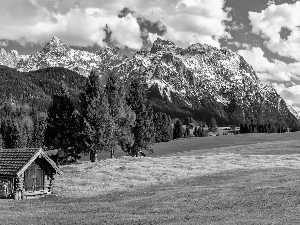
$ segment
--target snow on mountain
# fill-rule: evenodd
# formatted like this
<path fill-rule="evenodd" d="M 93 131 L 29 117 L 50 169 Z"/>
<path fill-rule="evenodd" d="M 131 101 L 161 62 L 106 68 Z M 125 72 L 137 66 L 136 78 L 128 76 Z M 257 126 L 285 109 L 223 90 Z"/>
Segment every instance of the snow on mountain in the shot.
<path fill-rule="evenodd" d="M 75 50 L 71 48 L 66 44 L 61 41 L 61 40 L 54 36 L 45 46 L 41 51 L 33 55 L 26 56 L 18 55 L 17 51 L 13 51 L 10 53 L 6 53 L 2 47 L 0 54 L 0 64 L 5 65 L 12 68 L 15 68 L 19 71 L 23 72 L 34 71 L 42 68 L 53 67 L 63 67 L 71 70 L 76 72 L 87 77 L 92 69 L 98 69 L 104 66 L 110 60 L 117 58 L 121 58 L 124 57 L 120 55 L 117 50 L 107 47 L 95 53 L 85 51 Z"/>
<path fill-rule="evenodd" d="M 294 105 L 288 105 L 288 108 L 293 115 L 299 120 L 300 120 L 300 108 Z"/>
<path fill-rule="evenodd" d="M 71 48 L 54 36 L 39 53 L 28 56 L 21 56 L 15 51 L 7 52 L 1 47 L 0 54 L 0 64 L 15 68 L 20 71 L 30 71 L 48 67 L 65 67 L 87 77 L 92 69 L 103 71 L 118 73 L 123 80 L 138 75 L 144 77 L 148 85 L 149 90 L 156 90 L 161 97 L 170 103 L 174 103 L 174 98 L 183 102 L 189 109 L 204 108 L 213 114 L 228 121 L 234 122 L 238 120 L 253 124 L 262 122 L 267 123 L 276 123 L 289 115 L 289 110 L 283 100 L 271 86 L 263 86 L 252 67 L 238 54 L 226 48 L 219 49 L 205 44 L 194 44 L 186 48 L 181 48 L 169 41 L 158 39 L 154 42 L 150 51 L 137 51 L 132 60 L 120 54 L 117 49 L 108 47 L 103 48 L 95 53 L 77 50 Z"/>
<path fill-rule="evenodd" d="M 30 56 L 24 55 L 19 55 L 17 51 L 13 50 L 9 51 L 11 52 L 6 52 L 4 48 L 2 46 L 0 49 L 0 65 L 8 66 L 9 67 L 14 68 L 16 67 L 18 62 L 22 59 L 26 59 L 26 58 Z"/>
<path fill-rule="evenodd" d="M 143 51 L 138 51 L 134 56 L 132 60 L 135 69 L 146 78 L 149 88 L 156 86 L 162 98 L 171 102 L 173 101 L 171 92 L 180 97 L 185 102 L 187 106 L 195 109 L 200 107 L 207 109 L 217 116 L 233 122 L 240 121 L 254 125 L 258 127 L 258 124 L 263 123 L 259 129 L 265 129 L 266 124 L 284 124 L 283 119 L 289 117 L 289 112 L 283 99 L 277 93 L 275 89 L 269 86 L 265 86 L 258 78 L 252 67 L 238 54 L 226 48 L 219 49 L 209 45 L 195 44 L 187 48 L 179 48 L 173 42 L 157 39 L 149 52 Z M 236 106 L 231 106 L 235 101 Z"/>
<path fill-rule="evenodd" d="M 39 52 L 26 58 L 21 59 L 17 64 L 16 69 L 23 72 L 31 71 L 49 67 L 62 67 L 67 68 L 80 74 L 86 76 L 89 74 L 92 69 L 97 69 L 101 64 L 101 58 L 93 53 L 71 49 L 69 46 L 62 42 L 57 38 L 53 37 L 50 42 L 46 44 L 44 48 Z"/>
<path fill-rule="evenodd" d="M 136 53 L 133 59 L 136 69 L 142 72 L 147 79 L 149 84 L 157 83 L 159 86 L 163 84 L 162 91 L 166 87 L 170 87 L 174 91 L 187 97 L 193 97 L 199 100 L 206 98 L 208 94 L 212 96 L 217 100 L 220 95 L 223 99 L 229 98 L 233 95 L 238 98 L 243 99 L 246 95 L 249 96 L 264 89 L 268 89 L 271 87 L 266 87 L 260 82 L 251 66 L 249 66 L 241 56 L 227 49 L 218 49 L 208 45 L 195 44 L 185 49 L 177 47 L 171 42 L 159 39 L 156 39 L 150 52 L 141 51 Z M 268 94 L 264 91 L 261 91 L 260 94 Z"/>

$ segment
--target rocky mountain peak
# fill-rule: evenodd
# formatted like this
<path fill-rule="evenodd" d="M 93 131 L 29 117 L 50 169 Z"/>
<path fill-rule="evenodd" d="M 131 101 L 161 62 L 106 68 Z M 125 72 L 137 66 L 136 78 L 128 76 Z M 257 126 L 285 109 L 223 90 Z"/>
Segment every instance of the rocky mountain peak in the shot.
<path fill-rule="evenodd" d="M 2 55 L 6 55 L 6 52 L 4 48 L 2 46 L 0 49 L 0 54 Z"/>
<path fill-rule="evenodd" d="M 112 56 L 117 54 L 121 54 L 119 53 L 119 49 L 118 48 L 108 47 L 110 46 L 106 46 L 100 49 L 100 50 L 96 52 L 96 54 L 102 56 L 100 55 L 105 55 Z"/>
<path fill-rule="evenodd" d="M 52 43 L 61 43 L 61 40 L 55 36 L 54 35 L 50 41 Z"/>
<path fill-rule="evenodd" d="M 60 39 L 55 36 L 45 45 L 45 46 L 42 51 L 45 53 L 51 52 L 56 53 L 60 55 L 61 54 L 66 54 L 70 49 L 70 48 L 67 44 L 63 43 Z"/>
<path fill-rule="evenodd" d="M 160 51 L 175 51 L 179 48 L 172 42 L 167 40 L 160 39 L 162 38 L 157 38 L 154 42 L 153 44 L 150 52 L 152 53 L 156 53 Z"/>

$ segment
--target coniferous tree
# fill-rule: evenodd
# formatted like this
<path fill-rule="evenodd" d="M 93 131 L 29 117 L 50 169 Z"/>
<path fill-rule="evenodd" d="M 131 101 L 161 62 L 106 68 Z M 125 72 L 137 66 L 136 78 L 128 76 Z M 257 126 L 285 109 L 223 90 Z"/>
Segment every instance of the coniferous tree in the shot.
<path fill-rule="evenodd" d="M 156 113 L 154 116 L 153 120 L 155 129 L 155 142 L 158 143 L 162 141 L 163 137 L 162 122 L 163 124 L 161 113 Z"/>
<path fill-rule="evenodd" d="M 1 150 L 4 146 L 3 137 L 2 139 L 2 134 L 0 132 L 0 148 Z M 1 123 L 0 122 L 0 124 L 1 124 Z"/>
<path fill-rule="evenodd" d="M 151 106 L 146 104 L 146 95 L 145 88 L 140 79 L 136 79 L 131 82 L 127 98 L 127 102 L 136 115 L 136 119 L 134 127 L 132 129 L 134 140 L 133 146 L 129 148 L 129 154 L 133 155 L 137 155 L 140 150 L 147 150 L 151 151 L 151 146 L 154 141 L 154 135 L 153 112 Z"/>
<path fill-rule="evenodd" d="M 215 118 L 213 116 L 211 119 L 211 130 L 214 134 L 215 133 L 218 131 L 218 126 Z"/>
<path fill-rule="evenodd" d="M 197 137 L 198 137 L 198 131 L 197 127 L 195 127 L 193 133 L 194 136 Z"/>
<path fill-rule="evenodd" d="M 185 134 L 186 132 L 186 137 L 190 137 L 190 130 L 187 126 L 186 129 Z"/>
<path fill-rule="evenodd" d="M 184 135 L 184 130 L 182 126 L 180 121 L 178 120 L 177 120 L 174 125 L 173 136 L 174 139 L 178 139 L 183 137 Z"/>
<path fill-rule="evenodd" d="M 74 148 L 74 138 L 76 129 L 75 125 L 74 110 L 74 105 L 70 98 L 67 90 L 63 84 L 61 88 L 61 93 L 53 95 L 53 101 L 51 105 L 48 110 L 47 127 L 45 131 L 45 144 L 48 148 L 53 149 L 61 149 L 65 151 L 65 154 L 68 154 L 68 150 Z"/>
<path fill-rule="evenodd" d="M 135 114 L 131 108 L 127 104 L 126 99 L 126 95 L 123 82 L 116 73 L 109 72 L 109 77 L 106 84 L 105 91 L 108 99 L 109 107 L 110 114 L 114 123 L 114 129 L 112 139 L 113 139 L 111 149 L 111 159 L 114 155 L 115 150 L 117 147 L 117 145 L 121 146 L 122 150 L 127 152 L 127 146 L 132 146 L 133 142 L 133 136 L 131 132 L 131 129 L 135 121 Z"/>
<path fill-rule="evenodd" d="M 39 112 L 35 110 L 34 109 L 32 114 L 33 122 L 33 131 L 32 138 L 31 147 L 36 148 L 42 147 L 44 143 L 45 133 L 45 131 L 47 127 L 47 114 L 43 112 Z"/>
<path fill-rule="evenodd" d="M 101 85 L 99 77 L 94 70 L 92 71 L 88 79 L 86 86 L 85 91 L 83 95 L 82 102 L 83 128 L 83 137 L 85 148 L 85 152 L 88 152 L 90 155 L 90 159 L 93 163 L 97 160 L 97 153 L 110 150 L 116 145 L 115 134 L 115 126 L 113 118 L 110 114 L 110 110 L 107 96 L 103 86 Z"/>
<path fill-rule="evenodd" d="M 172 120 L 170 116 L 168 116 L 168 138 L 169 142 L 171 140 L 173 140 L 173 125 Z"/>
<path fill-rule="evenodd" d="M 172 140 L 172 136 L 171 134 L 172 130 L 172 126 L 170 117 L 167 114 L 163 113 L 161 115 L 162 126 L 161 130 L 162 128 L 162 141 L 164 142 L 168 142 L 168 141 Z"/>
<path fill-rule="evenodd" d="M 154 115 L 154 120 L 153 118 L 155 130 L 155 142 L 167 142 L 171 140 L 172 140 L 173 132 L 172 124 L 171 119 L 168 115 L 164 113 L 159 112 Z"/>

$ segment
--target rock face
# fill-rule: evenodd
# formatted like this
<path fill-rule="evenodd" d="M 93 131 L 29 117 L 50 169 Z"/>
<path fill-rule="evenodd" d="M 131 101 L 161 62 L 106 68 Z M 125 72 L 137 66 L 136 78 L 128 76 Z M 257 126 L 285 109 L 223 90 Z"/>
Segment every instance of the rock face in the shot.
<path fill-rule="evenodd" d="M 92 69 L 117 73 L 126 81 L 138 76 L 142 76 L 148 85 L 149 97 L 155 110 L 166 112 L 174 117 L 183 117 L 190 116 L 200 120 L 209 121 L 212 116 L 216 117 L 219 124 L 243 124 L 248 129 L 256 129 L 263 132 L 276 129 L 284 129 L 291 126 L 296 119 L 290 112 L 284 101 L 271 86 L 263 86 L 252 67 L 239 55 L 225 48 L 218 49 L 209 45 L 195 44 L 185 48 L 179 48 L 173 42 L 158 39 L 154 42 L 150 51 L 137 51 L 132 60 L 120 54 L 117 49 L 106 47 L 95 53 L 86 52 L 72 49 L 55 37 L 39 52 L 30 56 L 19 56 L 17 52 L 6 53 L 4 49 L 1 49 L 0 58 L 0 64 L 15 68 L 19 71 L 30 71 L 50 67 L 63 67 L 87 76 Z"/>
<path fill-rule="evenodd" d="M 32 71 L 44 68 L 51 67 L 63 67 L 79 73 L 80 74 L 86 76 L 89 74 L 92 69 L 97 69 L 101 63 L 101 58 L 94 54 L 89 52 L 76 50 L 70 48 L 69 46 L 62 42 L 57 38 L 53 37 L 49 43 L 47 43 L 45 47 L 39 52 L 24 59 L 21 59 L 17 64 L 16 68 L 18 71 L 25 72 Z"/>
<path fill-rule="evenodd" d="M 0 65 L 2 65 L 7 66 L 12 68 L 16 68 L 17 65 L 20 60 L 23 59 L 27 58 L 29 56 L 23 55 L 19 55 L 17 51 L 13 50 L 9 52 L 6 52 L 4 48 L 0 48 Z"/>
<path fill-rule="evenodd" d="M 176 102 L 180 97 L 181 101 L 181 108 L 190 108 L 190 111 L 199 109 L 208 110 L 212 115 L 217 117 L 220 122 L 237 124 L 238 123 L 247 125 L 247 129 L 256 129 L 263 132 L 267 129 L 271 129 L 279 126 L 283 129 L 291 123 L 294 119 L 283 100 L 272 87 L 263 85 L 256 75 L 256 73 L 250 65 L 239 55 L 225 48 L 218 49 L 208 45 L 195 44 L 185 49 L 177 47 L 172 42 L 156 39 L 150 52 L 140 51 L 136 53 L 132 61 L 136 69 L 146 78 L 149 88 L 155 89 L 163 99 L 169 102 Z"/>

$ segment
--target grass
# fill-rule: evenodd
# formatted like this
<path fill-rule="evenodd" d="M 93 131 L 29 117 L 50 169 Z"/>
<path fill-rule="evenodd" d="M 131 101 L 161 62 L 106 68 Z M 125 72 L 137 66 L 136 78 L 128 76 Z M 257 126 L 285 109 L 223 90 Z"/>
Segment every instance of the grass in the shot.
<path fill-rule="evenodd" d="M 226 143 L 220 147 L 217 142 L 215 147 L 211 144 L 211 148 L 198 150 L 193 147 L 187 147 L 182 151 L 164 151 L 164 156 L 140 158 L 123 157 L 115 159 L 103 160 L 97 163 L 84 162 L 80 164 L 62 166 L 63 176 L 57 177 L 55 191 L 57 195 L 44 198 L 18 202 L 13 200 L 0 199 L 0 224 L 167 224 L 300 224 L 300 182 L 299 178 L 300 164 L 300 144 L 299 133 L 289 136 L 277 136 L 276 141 L 272 140 L 276 136 L 267 136 L 266 141 L 255 141 L 253 137 L 235 136 L 245 140 L 245 145 L 237 140 L 228 147 Z M 177 145 L 188 145 L 184 141 L 178 140 Z M 172 142 L 168 143 L 173 146 Z"/>
<path fill-rule="evenodd" d="M 233 135 L 219 136 L 217 137 L 213 136 L 202 138 L 204 137 L 198 138 L 200 137 L 185 138 L 168 142 L 157 143 L 153 145 L 153 154 L 146 153 L 148 157 L 155 157 L 168 156 L 182 152 L 185 154 L 189 152 L 194 150 L 201 151 L 201 153 L 209 153 L 213 149 L 227 147 L 244 145 L 255 144 L 278 141 L 287 141 L 296 140 L 300 139 L 300 135 L 298 131 L 297 133 L 284 133 L 280 134 L 276 133 L 264 134 L 249 134 Z M 103 152 L 98 155 L 98 160 L 110 158 L 110 152 Z M 115 155 L 117 157 L 126 156 L 119 148 Z M 82 158 L 83 161 L 88 161 L 89 157 L 84 155 Z M 300 148 L 298 149 L 294 149 L 292 150 L 300 153 Z M 279 153 L 282 154 L 281 150 Z"/>

